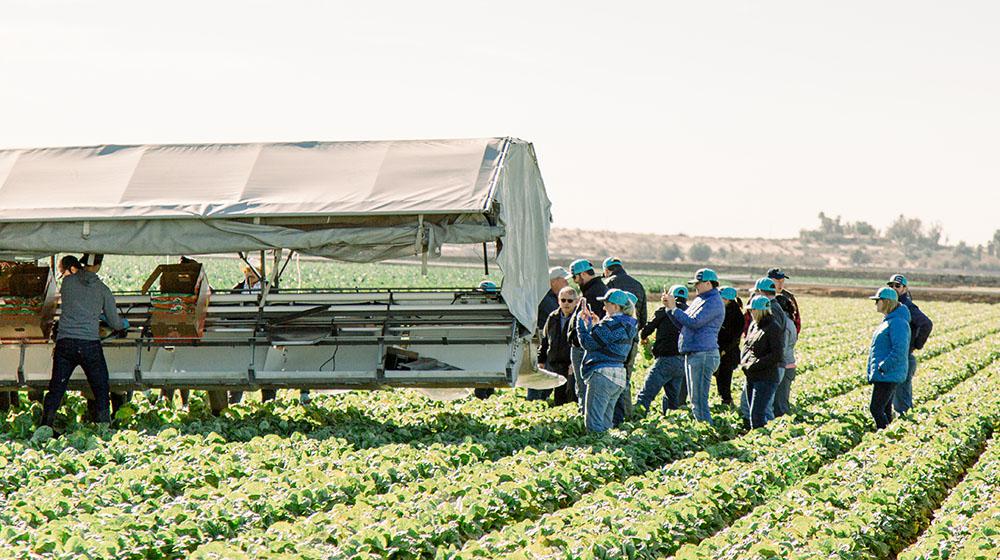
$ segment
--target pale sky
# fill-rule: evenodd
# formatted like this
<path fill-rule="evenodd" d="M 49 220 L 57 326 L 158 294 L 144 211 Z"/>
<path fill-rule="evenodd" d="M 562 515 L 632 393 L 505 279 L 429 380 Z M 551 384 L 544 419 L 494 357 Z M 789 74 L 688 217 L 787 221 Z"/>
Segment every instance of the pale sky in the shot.
<path fill-rule="evenodd" d="M 534 142 L 558 226 L 697 235 L 782 237 L 816 225 L 819 210 L 885 227 L 898 212 L 941 224 L 952 242 L 984 243 L 1000 225 L 1000 2 L 853 1 L 685 2 L 484 2 L 182 1 L 158 2 L 5 0 L 0 6 L 0 148 L 98 144 L 334 140 L 516 136 Z"/>

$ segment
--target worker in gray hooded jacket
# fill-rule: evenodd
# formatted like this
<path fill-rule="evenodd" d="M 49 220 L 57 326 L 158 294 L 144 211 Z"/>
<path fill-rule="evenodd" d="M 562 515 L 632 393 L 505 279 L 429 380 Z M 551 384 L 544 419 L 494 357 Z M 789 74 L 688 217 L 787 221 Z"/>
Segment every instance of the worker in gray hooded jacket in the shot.
<path fill-rule="evenodd" d="M 103 314 L 106 323 L 120 336 L 124 335 L 126 325 L 118 313 L 114 298 L 110 290 L 95 273 L 88 271 L 75 256 L 67 255 L 60 260 L 59 269 L 62 276 L 60 317 L 55 348 L 53 354 L 52 376 L 44 399 L 41 425 L 53 426 L 56 412 L 63 400 L 71 375 L 77 366 L 82 367 L 94 396 L 96 405 L 95 420 L 99 423 L 110 423 L 109 377 L 98 328 Z"/>

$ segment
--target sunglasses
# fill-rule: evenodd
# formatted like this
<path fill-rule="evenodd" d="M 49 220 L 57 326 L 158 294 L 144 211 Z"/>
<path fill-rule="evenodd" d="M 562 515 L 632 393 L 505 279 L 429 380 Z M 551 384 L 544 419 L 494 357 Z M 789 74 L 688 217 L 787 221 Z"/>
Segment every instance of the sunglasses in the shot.
<path fill-rule="evenodd" d="M 898 283 L 889 283 L 888 286 L 892 288 L 900 288 L 902 285 Z"/>
<path fill-rule="evenodd" d="M 560 298 L 559 302 L 571 303 L 575 301 L 577 300 L 575 298 L 567 299 Z"/>

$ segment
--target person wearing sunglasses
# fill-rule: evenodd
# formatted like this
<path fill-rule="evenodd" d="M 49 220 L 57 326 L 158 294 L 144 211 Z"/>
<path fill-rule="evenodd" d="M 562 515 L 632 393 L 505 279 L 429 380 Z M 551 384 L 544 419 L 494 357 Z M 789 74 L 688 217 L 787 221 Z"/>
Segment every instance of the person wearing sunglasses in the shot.
<path fill-rule="evenodd" d="M 873 296 L 869 298 L 876 302 L 876 308 L 884 317 L 873 335 L 867 362 L 867 380 L 873 387 L 870 405 L 870 411 L 878 429 L 886 428 L 893 418 L 892 405 L 895 389 L 907 378 L 908 360 L 911 334 L 910 329 L 910 314 L 906 306 L 900 305 L 898 294 L 892 287 L 883 287 Z"/>
<path fill-rule="evenodd" d="M 903 415 L 913 406 L 912 397 L 912 380 L 917 368 L 917 359 L 913 353 L 923 348 L 933 328 L 933 322 L 913 301 L 909 291 L 907 278 L 901 274 L 894 274 L 886 284 L 897 293 L 900 304 L 906 307 L 910 314 L 910 344 L 909 348 L 907 376 L 895 389 L 893 400 L 893 407 L 899 415 Z"/>
<path fill-rule="evenodd" d="M 570 320 L 576 307 L 578 298 L 574 288 L 566 286 L 557 293 L 558 308 L 547 316 L 541 334 L 541 343 L 537 359 L 539 368 L 554 372 L 566 378 L 566 383 L 554 389 L 536 390 L 528 389 L 528 400 L 547 400 L 550 394 L 554 394 L 554 405 L 559 406 L 576 401 L 574 377 L 570 371 L 571 363 L 568 335 Z"/>

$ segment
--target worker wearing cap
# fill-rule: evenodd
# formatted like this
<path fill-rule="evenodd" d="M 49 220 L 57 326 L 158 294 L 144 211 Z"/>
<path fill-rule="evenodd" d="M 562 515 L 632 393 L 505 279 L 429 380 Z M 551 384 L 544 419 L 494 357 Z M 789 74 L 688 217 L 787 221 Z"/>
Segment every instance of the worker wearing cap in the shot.
<path fill-rule="evenodd" d="M 601 298 L 607 315 L 601 320 L 587 307 L 581 306 L 577 316 L 576 330 L 581 344 L 585 351 L 582 367 L 582 377 L 587 387 L 584 408 L 585 425 L 589 431 L 600 432 L 613 428 L 613 413 L 615 405 L 626 384 L 625 362 L 637 332 L 637 321 L 632 317 L 637 299 L 633 294 L 620 289 L 610 289 Z"/>
<path fill-rule="evenodd" d="M 791 307 L 792 311 L 789 315 L 795 326 L 797 334 L 801 332 L 801 321 L 800 310 L 796 299 L 793 293 L 784 289 L 786 280 L 791 278 L 780 268 L 773 268 L 768 271 L 767 276 L 774 282 L 776 290 L 776 295 L 785 310 Z"/>
<path fill-rule="evenodd" d="M 787 344 L 789 331 L 794 332 L 794 326 L 777 299 L 777 289 L 774 281 L 767 277 L 761 277 L 754 285 L 754 297 L 759 296 L 767 298 L 771 303 L 769 312 L 778 329 L 784 334 L 783 343 Z M 750 400 L 746 386 L 741 394 L 740 410 L 745 426 L 749 426 L 751 422 L 751 411 Z M 775 418 L 774 409 L 774 399 L 776 391 L 772 391 L 766 410 L 766 421 L 770 422 Z M 780 386 L 784 376 L 785 370 L 784 353 L 778 367 L 778 377 L 777 382 Z"/>
<path fill-rule="evenodd" d="M 887 281 L 887 286 L 894 289 L 898 296 L 900 304 L 906 307 L 910 314 L 910 327 L 911 333 L 908 357 L 908 367 L 906 379 L 895 388 L 893 402 L 893 406 L 900 415 L 904 414 L 913 406 L 912 397 L 912 380 L 917 368 L 917 361 L 914 352 L 923 348 L 933 328 L 933 323 L 929 317 L 921 311 L 913 301 L 909 291 L 907 278 L 901 274 L 895 274 Z"/>
<path fill-rule="evenodd" d="M 906 306 L 899 304 L 898 294 L 892 287 L 882 287 L 870 299 L 875 300 L 877 310 L 884 315 L 883 320 L 876 329 L 873 335 L 867 363 L 867 379 L 873 386 L 870 408 L 877 429 L 885 428 L 892 420 L 892 402 L 896 387 L 906 379 L 911 335 L 910 328 L 910 313 Z"/>
<path fill-rule="evenodd" d="M 662 400 L 663 410 L 675 410 L 684 405 L 687 399 L 687 392 L 684 365 L 684 358 L 679 349 L 680 328 L 667 317 L 666 299 L 673 299 L 677 309 L 686 310 L 689 292 L 685 285 L 673 285 L 663 291 L 660 301 L 665 304 L 654 312 L 653 318 L 645 325 L 640 334 L 643 343 L 647 345 L 649 336 L 655 332 L 655 339 L 652 350 L 655 361 L 647 376 L 643 387 L 637 397 L 635 407 L 648 410 L 661 388 L 665 393 Z"/>
<path fill-rule="evenodd" d="M 647 297 L 646 290 L 640 282 L 626 272 L 621 261 L 618 257 L 609 257 L 604 260 L 603 264 L 605 283 L 608 288 L 621 289 L 634 295 L 638 299 L 635 308 L 639 331 L 645 327 L 647 320 Z M 614 423 L 616 427 L 632 415 L 631 388 L 631 379 L 640 341 L 636 339 L 625 364 L 627 373 L 626 388 L 615 407 L 614 418 Z"/>
<path fill-rule="evenodd" d="M 52 376 L 44 398 L 41 425 L 54 426 L 56 412 L 62 403 L 70 378 L 77 366 L 82 367 L 95 400 L 94 415 L 97 423 L 110 424 L 110 398 L 108 370 L 101 343 L 99 327 L 102 314 L 113 331 L 123 337 L 126 325 L 118 313 L 114 298 L 110 290 L 95 273 L 86 270 L 83 264 L 74 256 L 66 255 L 59 261 L 59 270 L 62 275 L 60 317 L 53 358 Z"/>
<path fill-rule="evenodd" d="M 791 387 L 796 375 L 797 369 L 795 355 L 795 348 L 801 328 L 801 318 L 797 301 L 792 293 L 784 289 L 785 281 L 789 278 L 780 268 L 773 268 L 768 271 L 767 277 L 773 281 L 775 288 L 775 296 L 771 303 L 777 303 L 786 316 L 785 334 L 784 364 L 781 373 L 781 378 L 774 394 L 773 403 L 768 412 L 769 420 L 786 415 L 790 410 L 790 399 Z"/>
<path fill-rule="evenodd" d="M 751 429 L 760 428 L 767 424 L 766 411 L 767 403 L 773 399 L 773 394 L 778 384 L 778 371 L 783 359 L 784 332 L 774 319 L 772 311 L 776 307 L 770 299 L 761 295 L 756 295 L 751 299 L 749 307 L 752 319 L 741 358 L 740 365 L 746 377 L 746 385 L 750 412 L 748 417 Z"/>
<path fill-rule="evenodd" d="M 582 310 L 581 306 L 587 306 L 600 320 L 605 315 L 603 297 L 608 289 L 601 278 L 597 276 L 591 261 L 584 259 L 579 259 L 572 262 L 570 268 L 570 274 L 573 281 L 579 286 L 582 297 L 578 300 L 579 304 L 577 310 L 571 319 L 568 336 L 571 346 L 571 361 L 574 373 L 576 392 L 581 412 L 584 407 L 587 387 L 582 378 L 582 370 L 584 351 L 576 331 L 577 317 Z"/>
<path fill-rule="evenodd" d="M 718 368 L 720 361 L 718 342 L 718 334 L 724 320 L 725 311 L 723 302 L 718 290 L 719 282 L 718 276 L 714 270 L 705 268 L 697 271 L 694 279 L 687 283 L 695 288 L 697 296 L 686 310 L 679 310 L 672 299 L 668 298 L 664 303 L 668 311 L 668 317 L 681 329 L 680 340 L 681 351 L 685 356 L 685 375 L 694 415 L 697 420 L 712 423 L 708 400 L 712 375 Z"/>
<path fill-rule="evenodd" d="M 714 374 L 720 398 L 725 405 L 732 406 L 734 402 L 732 396 L 731 386 L 733 373 L 740 363 L 740 345 L 744 329 L 743 305 L 735 288 L 727 286 L 720 289 L 720 294 L 725 304 L 725 317 L 718 336 L 720 355 L 720 365 Z"/>

